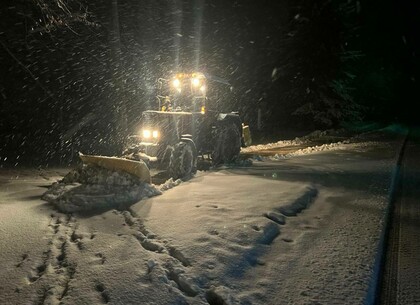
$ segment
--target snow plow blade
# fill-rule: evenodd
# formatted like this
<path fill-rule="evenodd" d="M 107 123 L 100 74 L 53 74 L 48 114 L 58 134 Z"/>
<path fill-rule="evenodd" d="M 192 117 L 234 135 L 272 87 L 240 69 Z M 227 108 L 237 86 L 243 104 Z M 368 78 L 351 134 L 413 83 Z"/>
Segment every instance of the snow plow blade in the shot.
<path fill-rule="evenodd" d="M 79 153 L 80 158 L 84 164 L 90 164 L 95 165 L 111 170 L 118 170 L 123 171 L 139 178 L 140 181 L 151 184 L 151 178 L 150 171 L 146 164 L 142 161 L 137 161 L 125 159 L 124 158 L 112 157 L 93 155 L 86 155 Z"/>

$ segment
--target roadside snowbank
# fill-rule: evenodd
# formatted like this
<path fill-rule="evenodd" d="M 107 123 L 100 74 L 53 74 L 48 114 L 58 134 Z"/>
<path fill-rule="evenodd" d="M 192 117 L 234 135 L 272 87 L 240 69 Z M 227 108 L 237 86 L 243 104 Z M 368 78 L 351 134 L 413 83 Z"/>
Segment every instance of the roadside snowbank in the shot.
<path fill-rule="evenodd" d="M 267 150 L 275 148 L 283 147 L 288 146 L 296 146 L 304 143 L 303 142 L 303 141 L 298 138 L 297 138 L 293 140 L 283 140 L 276 142 L 272 143 L 255 145 L 243 148 L 241 150 L 242 153 L 250 153 L 262 150 Z"/>
<path fill-rule="evenodd" d="M 256 156 L 257 159 L 261 161 L 265 159 L 268 160 L 279 160 L 286 159 L 291 157 L 326 151 L 352 149 L 363 149 L 369 147 L 373 147 L 379 145 L 377 139 L 387 134 L 384 132 L 378 131 L 360 134 L 342 141 L 332 142 L 328 143 L 327 139 L 333 139 L 339 137 L 343 137 L 349 133 L 344 130 L 331 130 L 321 131 L 317 130 L 305 136 L 292 140 L 278 141 L 278 142 L 252 146 L 242 149 L 241 153 L 254 153 L 257 155 L 259 151 L 273 150 L 277 148 L 296 146 L 296 151 L 282 154 L 277 153 L 272 156 L 265 157 L 261 156 Z M 324 144 L 320 144 L 311 146 L 307 146 L 316 142 L 327 142 Z M 300 146 L 305 148 L 297 149 Z"/>
<path fill-rule="evenodd" d="M 242 148 L 241 152 L 246 153 L 250 153 L 263 150 L 267 150 L 289 146 L 296 146 L 301 145 L 322 139 L 333 139 L 338 137 L 343 138 L 349 137 L 349 132 L 344 129 L 339 129 L 337 130 L 332 129 L 328 130 L 320 131 L 322 130 L 317 130 L 305 136 L 299 137 L 294 138 L 296 139 L 290 140 L 282 140 L 272 143 L 256 145 L 251 146 L 244 148 Z"/>
<path fill-rule="evenodd" d="M 376 147 L 379 143 L 375 141 L 371 141 L 356 143 L 352 143 L 348 140 L 345 141 L 334 143 L 319 145 L 304 148 L 290 153 L 284 154 L 277 154 L 267 158 L 273 160 L 278 160 L 285 159 L 296 156 L 300 156 L 314 153 L 326 151 L 343 150 L 356 150 L 365 149 L 369 147 Z"/>

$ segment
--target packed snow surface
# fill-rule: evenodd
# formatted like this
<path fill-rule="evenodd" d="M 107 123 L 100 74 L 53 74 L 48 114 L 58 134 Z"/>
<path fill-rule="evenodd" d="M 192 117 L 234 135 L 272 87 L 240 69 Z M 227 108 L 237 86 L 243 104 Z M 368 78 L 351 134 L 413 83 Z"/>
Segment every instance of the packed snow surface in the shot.
<path fill-rule="evenodd" d="M 0 299 L 6 304 L 258 304 L 362 304 L 368 288 L 385 209 L 398 142 L 382 142 L 357 146 L 346 144 L 340 149 L 329 149 L 272 160 L 264 158 L 246 167 L 226 167 L 199 173 L 190 181 L 168 181 L 160 187 L 141 185 L 124 176 L 93 174 L 94 180 L 85 181 L 82 176 L 64 178 L 67 184 L 96 185 L 108 194 L 111 190 L 123 190 L 123 199 L 144 198 L 121 208 L 80 213 L 61 213 L 40 198 L 46 186 L 61 178 L 55 171 L 47 171 L 41 175 L 35 170 L 26 173 L 2 172 L 0 176 L 0 248 Z M 50 195 L 60 199 L 63 193 L 51 191 Z M 74 204 L 73 198 L 64 196 L 63 202 Z M 161 196 L 147 197 L 160 192 Z"/>

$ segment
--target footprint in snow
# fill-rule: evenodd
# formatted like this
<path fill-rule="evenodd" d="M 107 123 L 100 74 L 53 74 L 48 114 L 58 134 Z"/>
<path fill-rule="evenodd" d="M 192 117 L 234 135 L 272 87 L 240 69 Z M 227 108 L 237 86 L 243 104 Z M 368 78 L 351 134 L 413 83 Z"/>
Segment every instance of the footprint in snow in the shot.
<path fill-rule="evenodd" d="M 99 258 L 99 261 L 102 263 L 100 264 L 104 264 L 106 262 L 106 258 L 105 255 L 99 252 L 95 254 L 95 257 Z"/>
<path fill-rule="evenodd" d="M 105 287 L 103 283 L 97 282 L 95 286 L 95 290 L 100 293 L 101 298 L 103 303 L 105 304 L 109 303 L 110 299 L 108 292 L 107 292 Z"/>
<path fill-rule="evenodd" d="M 35 270 L 35 274 L 32 274 L 28 276 L 28 280 L 32 283 L 36 282 L 38 279 L 42 277 L 46 270 L 46 264 L 42 263 L 44 264 L 39 265 Z"/>
<path fill-rule="evenodd" d="M 15 267 L 19 268 L 20 267 L 21 267 L 24 262 L 28 259 L 28 255 L 29 254 L 25 253 L 21 255 L 21 261 L 19 263 L 15 264 Z"/>
<path fill-rule="evenodd" d="M 207 232 L 211 235 L 217 235 L 215 236 L 219 235 L 219 233 L 216 229 L 212 229 Z"/>
<path fill-rule="evenodd" d="M 257 232 L 261 230 L 261 227 L 257 225 L 252 225 L 251 228 L 256 231 L 257 231 Z"/>

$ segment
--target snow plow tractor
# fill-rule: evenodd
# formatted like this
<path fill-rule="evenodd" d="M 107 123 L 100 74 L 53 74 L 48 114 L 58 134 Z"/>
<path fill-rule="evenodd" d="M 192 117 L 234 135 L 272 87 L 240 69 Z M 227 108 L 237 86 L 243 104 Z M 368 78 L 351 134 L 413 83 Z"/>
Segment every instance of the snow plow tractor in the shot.
<path fill-rule="evenodd" d="M 220 113 L 207 105 L 207 92 L 208 80 L 203 73 L 180 73 L 169 79 L 159 79 L 159 93 L 157 97 L 157 109 L 144 111 L 135 126 L 133 134 L 129 136 L 127 147 L 123 153 L 124 157 L 133 160 L 144 161 L 148 168 L 155 168 L 167 172 L 167 176 L 177 179 L 193 175 L 197 169 L 198 158 L 206 158 L 214 165 L 232 162 L 239 157 L 241 146 L 251 141 L 248 126 L 243 125 L 238 113 Z"/>

